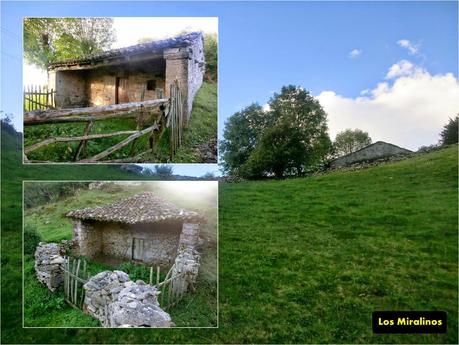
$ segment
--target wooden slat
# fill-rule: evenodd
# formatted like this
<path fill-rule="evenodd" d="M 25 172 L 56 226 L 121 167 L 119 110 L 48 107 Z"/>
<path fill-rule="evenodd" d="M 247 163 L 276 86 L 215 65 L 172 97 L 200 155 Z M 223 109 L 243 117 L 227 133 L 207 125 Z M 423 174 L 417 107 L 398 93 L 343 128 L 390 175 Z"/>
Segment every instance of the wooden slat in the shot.
<path fill-rule="evenodd" d="M 78 160 L 80 154 L 83 150 L 86 151 L 87 141 L 88 141 L 86 138 L 85 140 L 81 140 L 78 146 L 73 160 L 76 161 Z M 91 129 L 92 129 L 93 123 L 92 121 L 91 121 L 87 123 L 84 130 L 83 136 L 88 136 Z"/>
<path fill-rule="evenodd" d="M 75 279 L 75 283 L 73 299 L 73 303 L 76 305 L 77 305 L 78 289 L 78 281 L 79 280 Z M 80 259 L 78 259 L 77 263 L 76 274 L 75 272 L 75 277 L 78 278 L 80 267 Z"/>
<path fill-rule="evenodd" d="M 118 131 L 120 132 L 106 133 L 80 136 L 76 137 L 58 137 L 47 139 L 38 143 L 32 145 L 24 149 L 24 151 L 26 154 L 36 150 L 44 146 L 50 145 L 50 144 L 58 142 L 67 142 L 85 140 L 90 140 L 110 137 L 122 135 L 125 135 L 139 133 L 138 131 Z"/>

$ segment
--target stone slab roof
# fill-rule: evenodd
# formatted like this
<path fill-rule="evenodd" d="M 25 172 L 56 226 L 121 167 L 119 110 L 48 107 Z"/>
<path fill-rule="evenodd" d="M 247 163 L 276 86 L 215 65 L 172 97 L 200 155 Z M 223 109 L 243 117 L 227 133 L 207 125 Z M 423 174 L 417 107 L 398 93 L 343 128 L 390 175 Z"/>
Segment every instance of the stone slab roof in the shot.
<path fill-rule="evenodd" d="M 55 68 L 75 65 L 96 63 L 101 61 L 123 57 L 131 56 L 143 53 L 159 53 L 168 48 L 176 48 L 188 46 L 198 39 L 202 39 L 202 32 L 193 32 L 171 38 L 160 40 L 156 40 L 122 48 L 115 49 L 99 53 L 88 55 L 82 58 L 74 59 L 70 59 L 54 62 L 48 64 L 48 69 L 51 70 Z"/>
<path fill-rule="evenodd" d="M 205 219 L 196 212 L 181 208 L 150 192 L 144 192 L 117 202 L 97 207 L 71 211 L 66 214 L 66 216 L 74 219 L 124 223 L 127 224 L 152 223 L 156 223 L 169 220 L 187 221 L 194 222 L 200 222 Z"/>

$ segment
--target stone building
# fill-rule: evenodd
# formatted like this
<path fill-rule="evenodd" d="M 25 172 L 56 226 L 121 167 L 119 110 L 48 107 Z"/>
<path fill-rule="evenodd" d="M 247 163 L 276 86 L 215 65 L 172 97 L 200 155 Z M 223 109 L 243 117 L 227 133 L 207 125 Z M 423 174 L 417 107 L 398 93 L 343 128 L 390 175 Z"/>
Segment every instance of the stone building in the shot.
<path fill-rule="evenodd" d="M 198 240 L 200 225 L 205 220 L 198 213 L 181 208 L 161 198 L 150 192 L 144 192 L 112 204 L 72 211 L 65 215 L 73 220 L 73 238 L 76 243 L 78 254 L 94 259 L 103 258 L 114 258 L 124 260 L 131 260 L 144 262 L 149 264 L 170 266 L 176 258 L 179 246 L 195 246 Z"/>
<path fill-rule="evenodd" d="M 360 162 L 369 161 L 385 158 L 398 155 L 404 155 L 412 153 L 412 151 L 402 148 L 392 144 L 381 141 L 378 141 L 361 149 L 346 155 L 337 158 L 330 162 L 330 168 L 336 168 Z"/>
<path fill-rule="evenodd" d="M 168 39 L 153 41 L 132 46 L 108 51 L 87 56 L 83 58 L 50 63 L 48 67 L 48 88 L 56 90 L 55 103 L 57 108 L 67 108 L 108 105 L 146 100 L 169 97 L 170 86 L 174 81 L 178 80 L 182 96 L 184 110 L 188 118 L 191 112 L 194 96 L 202 84 L 205 66 L 202 32 L 195 32 Z"/>

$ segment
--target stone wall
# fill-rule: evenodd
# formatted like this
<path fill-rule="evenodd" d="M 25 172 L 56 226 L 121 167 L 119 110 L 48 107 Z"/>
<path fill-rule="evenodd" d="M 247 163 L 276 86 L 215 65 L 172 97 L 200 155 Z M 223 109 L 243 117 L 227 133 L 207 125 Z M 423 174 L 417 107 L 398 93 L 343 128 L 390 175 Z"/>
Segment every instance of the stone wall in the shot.
<path fill-rule="evenodd" d="M 191 116 L 192 107 L 195 95 L 203 83 L 203 79 L 205 71 L 204 44 L 203 39 L 199 39 L 189 48 L 190 56 L 188 63 L 188 116 Z"/>
<path fill-rule="evenodd" d="M 127 89 L 126 91 L 129 102 L 134 102 L 141 101 L 142 90 L 145 90 L 144 100 L 158 99 L 159 89 L 162 89 L 164 95 L 165 84 L 164 69 L 160 72 L 147 73 L 140 71 L 130 71 L 126 69 L 122 70 L 122 65 L 115 68 L 105 68 L 90 71 L 87 81 L 87 89 L 89 105 L 96 106 L 115 104 L 116 98 L 116 77 L 122 77 L 127 79 Z M 146 90 L 147 80 L 156 80 L 156 90 Z"/>
<path fill-rule="evenodd" d="M 196 247 L 199 241 L 199 235 L 200 225 L 196 223 L 183 223 L 182 232 L 180 236 L 179 247 L 176 259 L 175 260 L 172 275 L 173 276 L 183 273 L 186 273 L 186 278 L 182 284 L 178 285 L 184 291 L 188 290 L 189 287 L 195 284 L 199 272 L 200 264 L 200 254 L 197 252 Z"/>
<path fill-rule="evenodd" d="M 73 222 L 73 239 L 77 245 L 75 256 L 76 255 L 86 256 L 90 258 L 94 257 L 100 252 L 101 244 L 101 237 L 99 233 L 95 227 L 93 222 L 79 220 L 75 219 Z"/>
<path fill-rule="evenodd" d="M 48 74 L 48 87 L 53 89 L 56 91 L 55 98 L 55 103 L 58 108 L 63 108 L 84 107 L 88 105 L 87 89 L 86 82 L 87 75 L 86 71 L 50 71 Z"/>
<path fill-rule="evenodd" d="M 114 71 L 107 70 L 98 70 L 90 71 L 87 80 L 87 90 L 89 102 L 89 106 L 100 106 L 104 105 L 115 104 L 116 74 Z"/>
<path fill-rule="evenodd" d="M 203 47 L 203 38 L 201 37 L 194 42 L 190 46 L 177 48 L 172 48 L 164 50 L 164 57 L 166 60 L 166 96 L 170 98 L 170 85 L 176 80 L 178 80 L 182 95 L 183 107 L 185 118 L 185 124 L 188 122 L 191 115 L 193 102 L 195 95 L 201 86 L 202 85 L 205 68 L 205 63 Z"/>
<path fill-rule="evenodd" d="M 128 275 L 121 271 L 104 271 L 92 277 L 83 287 L 85 291 L 84 310 L 99 320 L 103 327 L 171 327 L 173 324 L 170 315 L 160 308 L 157 298 L 158 292 L 155 287 L 146 284 L 141 280 L 134 282 L 129 280 Z"/>
<path fill-rule="evenodd" d="M 181 227 L 181 223 L 177 222 L 166 222 L 155 224 L 131 225 L 107 222 L 87 222 L 78 220 L 74 220 L 74 240 L 78 243 L 79 249 L 78 254 L 93 258 L 100 254 L 111 257 L 127 260 L 133 260 L 133 243 L 134 239 L 143 239 L 143 254 L 141 259 L 137 259 L 151 265 L 160 265 L 169 266 L 173 263 L 176 256 L 179 243 Z"/>
<path fill-rule="evenodd" d="M 180 223 L 167 223 L 136 225 L 124 225 L 109 223 L 104 225 L 101 231 L 103 235 L 102 240 L 102 254 L 109 256 L 113 256 L 124 259 L 131 260 L 133 243 L 134 238 L 143 240 L 143 255 L 141 260 L 147 264 L 162 265 L 170 265 L 174 260 L 177 254 L 180 232 Z"/>
<path fill-rule="evenodd" d="M 51 291 L 55 291 L 63 282 L 63 272 L 61 267 L 64 262 L 64 259 L 61 255 L 61 247 L 55 243 L 50 243 L 40 242 L 35 251 L 35 270 L 37 279 L 48 287 Z"/>
<path fill-rule="evenodd" d="M 385 157 L 390 157 L 390 156 L 410 154 L 412 152 L 410 151 L 391 144 L 379 141 L 355 152 L 342 157 L 337 158 L 330 163 L 330 168 L 335 168 L 359 162 L 365 161 L 369 161 Z"/>

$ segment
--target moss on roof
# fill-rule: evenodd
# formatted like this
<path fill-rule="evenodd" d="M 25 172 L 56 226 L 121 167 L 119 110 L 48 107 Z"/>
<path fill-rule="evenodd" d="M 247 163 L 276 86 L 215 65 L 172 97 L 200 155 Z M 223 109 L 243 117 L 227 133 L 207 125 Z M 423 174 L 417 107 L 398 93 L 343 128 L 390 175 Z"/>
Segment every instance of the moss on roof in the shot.
<path fill-rule="evenodd" d="M 169 220 L 187 221 L 194 222 L 200 222 L 205 219 L 196 212 L 180 208 L 172 203 L 167 201 L 151 192 L 144 192 L 117 202 L 97 207 L 71 211 L 66 214 L 66 216 L 75 219 L 125 223 L 127 224 L 150 223 L 156 223 Z"/>
<path fill-rule="evenodd" d="M 139 54 L 149 52 L 153 53 L 162 51 L 168 48 L 184 47 L 192 44 L 196 39 L 201 38 L 202 40 L 202 32 L 193 32 L 171 38 L 146 42 L 122 48 L 114 49 L 106 51 L 85 56 L 80 58 L 63 60 L 49 63 L 47 68 L 51 70 L 58 67 L 95 63 L 101 61 Z"/>

